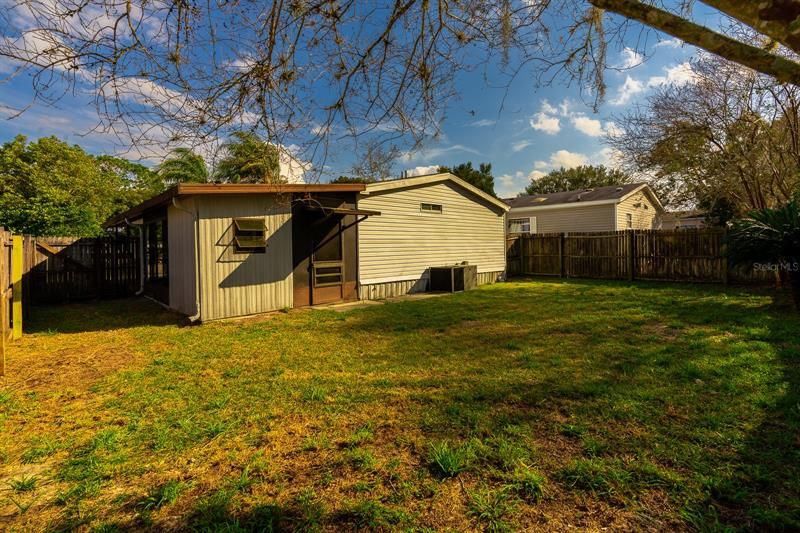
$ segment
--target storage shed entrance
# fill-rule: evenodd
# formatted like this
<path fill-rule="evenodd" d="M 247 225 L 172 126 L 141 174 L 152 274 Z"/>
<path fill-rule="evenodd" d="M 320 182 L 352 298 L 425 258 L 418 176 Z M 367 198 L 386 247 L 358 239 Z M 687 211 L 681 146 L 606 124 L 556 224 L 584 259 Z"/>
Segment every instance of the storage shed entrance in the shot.
<path fill-rule="evenodd" d="M 376 212 L 356 209 L 356 194 L 327 194 L 323 195 L 299 195 L 293 200 L 292 215 L 293 265 L 293 298 L 295 307 L 299 307 L 344 301 L 356 300 L 358 296 L 357 288 L 358 274 L 357 224 L 369 216 L 380 215 Z"/>

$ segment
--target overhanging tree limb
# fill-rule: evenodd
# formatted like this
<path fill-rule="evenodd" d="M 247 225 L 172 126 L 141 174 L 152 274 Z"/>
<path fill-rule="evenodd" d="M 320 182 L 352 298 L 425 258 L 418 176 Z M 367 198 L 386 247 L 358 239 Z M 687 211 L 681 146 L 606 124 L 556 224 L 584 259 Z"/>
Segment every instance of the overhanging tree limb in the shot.
<path fill-rule="evenodd" d="M 731 0 L 700 0 L 704 3 L 722 12 L 796 52 L 800 52 L 800 26 L 796 22 L 800 13 L 800 2 L 793 0 L 771 0 L 753 1 Z"/>
<path fill-rule="evenodd" d="M 588 0 L 595 6 L 618 14 L 629 19 L 635 20 L 717 55 L 755 70 L 775 77 L 778 81 L 800 85 L 800 64 L 787 58 L 773 54 L 760 48 L 746 44 L 721 34 L 669 12 L 636 0 Z"/>

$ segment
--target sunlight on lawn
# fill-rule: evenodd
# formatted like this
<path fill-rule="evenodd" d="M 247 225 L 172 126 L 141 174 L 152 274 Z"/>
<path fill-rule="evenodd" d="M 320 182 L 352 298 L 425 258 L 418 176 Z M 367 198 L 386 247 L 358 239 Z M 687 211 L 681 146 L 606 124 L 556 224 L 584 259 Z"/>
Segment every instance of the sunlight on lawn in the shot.
<path fill-rule="evenodd" d="M 800 321 L 766 294 L 722 287 L 590 282 L 544 282 L 518 281 L 445 297 L 357 309 L 346 313 L 293 311 L 243 321 L 179 328 L 176 318 L 143 299 L 35 309 L 29 332 L 9 356 L 9 375 L 0 388 L 0 527 L 68 529 L 191 528 L 202 530 L 355 529 L 415 530 L 613 528 L 800 527 L 800 411 Z"/>

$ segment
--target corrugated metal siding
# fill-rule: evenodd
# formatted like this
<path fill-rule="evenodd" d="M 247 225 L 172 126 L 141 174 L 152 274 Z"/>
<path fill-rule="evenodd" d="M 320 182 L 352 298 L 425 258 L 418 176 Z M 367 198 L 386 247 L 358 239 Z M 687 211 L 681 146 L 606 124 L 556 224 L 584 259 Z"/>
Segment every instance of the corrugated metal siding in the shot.
<path fill-rule="evenodd" d="M 537 233 L 595 232 L 600 231 L 616 231 L 613 203 L 593 206 L 572 206 L 561 208 L 539 209 L 511 209 L 506 216 L 510 218 L 537 217 Z"/>
<path fill-rule="evenodd" d="M 505 270 L 504 221 L 502 210 L 489 205 L 483 200 L 451 183 L 437 183 L 405 189 L 392 190 L 359 197 L 359 208 L 380 211 L 380 216 L 372 217 L 359 224 L 359 277 L 362 284 L 381 283 L 396 281 L 415 281 L 421 279 L 428 267 L 467 261 L 478 266 L 479 272 L 496 272 Z M 419 205 L 424 202 L 443 205 L 442 214 L 421 212 Z"/>
<path fill-rule="evenodd" d="M 194 215 L 171 205 L 167 211 L 168 221 L 169 277 L 169 306 L 176 311 L 188 315 L 195 315 L 197 301 L 195 295 L 196 287 Z M 181 206 L 191 211 L 195 208 L 192 201 L 182 201 Z"/>
<path fill-rule="evenodd" d="M 626 214 L 632 214 L 633 229 L 657 229 L 656 220 L 658 215 L 658 211 L 648 196 L 648 195 L 642 192 L 637 192 L 617 205 L 617 230 L 623 230 L 628 229 L 626 218 Z"/>
<path fill-rule="evenodd" d="M 428 288 L 429 279 L 427 271 L 424 277 L 417 280 L 399 281 L 364 285 L 360 287 L 360 299 L 377 300 L 395 297 L 414 293 L 425 292 Z M 478 273 L 478 284 L 481 285 L 493 283 L 503 279 L 506 272 L 502 271 L 496 272 L 488 272 Z"/>
<path fill-rule="evenodd" d="M 254 314 L 292 307 L 293 294 L 291 217 L 290 198 L 286 196 L 265 195 L 198 197 L 200 225 L 201 320 L 209 320 Z M 238 217 L 263 217 L 266 221 L 268 244 L 266 254 L 233 254 L 233 220 Z"/>

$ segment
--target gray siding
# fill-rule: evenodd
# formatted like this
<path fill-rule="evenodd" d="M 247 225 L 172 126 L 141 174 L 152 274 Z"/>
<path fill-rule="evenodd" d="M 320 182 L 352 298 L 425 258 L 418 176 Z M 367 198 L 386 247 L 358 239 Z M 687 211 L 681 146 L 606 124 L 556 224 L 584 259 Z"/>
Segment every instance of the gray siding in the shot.
<path fill-rule="evenodd" d="M 370 284 L 360 286 L 360 299 L 376 300 L 396 297 L 402 295 L 423 292 L 427 291 L 428 287 L 429 279 L 425 277 L 417 280 L 401 281 Z M 497 272 L 484 272 L 478 274 L 478 285 L 490 284 L 504 279 L 505 272 L 499 271 Z"/>
<path fill-rule="evenodd" d="M 261 313 L 291 307 L 293 302 L 292 247 L 290 198 L 286 196 L 264 195 L 197 197 L 200 240 L 201 320 L 209 320 Z M 233 246 L 233 217 L 264 217 L 267 229 L 268 246 L 265 254 L 235 254 Z"/>
<path fill-rule="evenodd" d="M 169 262 L 169 307 L 188 316 L 196 315 L 197 309 L 196 288 L 195 219 L 194 215 L 171 205 L 167 210 Z M 179 205 L 191 211 L 194 211 L 194 202 L 182 200 Z"/>
<path fill-rule="evenodd" d="M 425 278 L 429 267 L 466 261 L 477 266 L 479 272 L 503 272 L 505 268 L 505 234 L 503 210 L 450 182 L 439 182 L 401 189 L 395 189 L 359 196 L 359 208 L 381 211 L 381 216 L 371 217 L 359 224 L 359 281 L 362 286 L 398 282 L 410 282 L 409 289 Z M 429 213 L 420 211 L 420 203 L 442 204 L 443 213 Z M 361 297 L 368 297 L 370 290 L 364 290 Z"/>
<path fill-rule="evenodd" d="M 602 204 L 591 206 L 569 206 L 554 208 L 523 208 L 510 210 L 507 215 L 508 219 L 515 218 L 536 217 L 537 233 L 595 232 L 602 231 L 616 231 L 616 223 L 613 204 Z"/>

